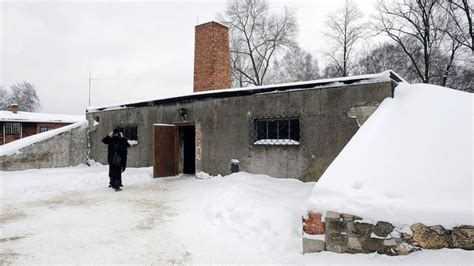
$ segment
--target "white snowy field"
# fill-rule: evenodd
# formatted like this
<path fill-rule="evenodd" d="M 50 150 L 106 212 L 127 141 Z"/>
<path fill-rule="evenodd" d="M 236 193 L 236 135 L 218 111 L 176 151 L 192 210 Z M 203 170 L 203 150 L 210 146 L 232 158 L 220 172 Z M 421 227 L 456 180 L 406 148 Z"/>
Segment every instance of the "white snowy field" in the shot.
<path fill-rule="evenodd" d="M 386 264 L 458 264 L 472 265 L 474 261 L 474 252 L 459 250 L 422 251 L 406 256 L 391 257 L 377 254 L 361 255 L 338 254 L 329 252 L 301 255 L 301 217 L 305 200 L 309 197 L 314 183 L 305 183 L 292 179 L 277 179 L 266 176 L 241 173 L 223 177 L 212 177 L 208 179 L 197 179 L 193 176 L 181 176 L 159 179 L 151 178 L 151 168 L 130 168 L 123 174 L 124 191 L 116 192 L 108 188 L 107 166 L 97 165 L 92 167 L 81 166 L 77 167 L 9 172 L 0 172 L 0 197 L 1 203 L 0 226 L 0 264 L 60 264 L 71 263 L 78 264 L 95 263 L 162 264 L 236 263 L 245 264 L 320 264 L 324 265 L 351 264 L 375 265 Z"/>

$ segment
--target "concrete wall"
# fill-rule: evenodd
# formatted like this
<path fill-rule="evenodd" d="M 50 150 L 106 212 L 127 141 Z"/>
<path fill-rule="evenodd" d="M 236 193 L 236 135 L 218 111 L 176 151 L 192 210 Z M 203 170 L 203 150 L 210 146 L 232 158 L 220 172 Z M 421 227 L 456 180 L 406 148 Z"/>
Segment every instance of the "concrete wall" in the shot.
<path fill-rule="evenodd" d="M 240 170 L 255 173 L 262 173 L 277 177 L 292 177 L 307 181 L 316 181 L 358 129 L 358 121 L 353 111 L 354 107 L 367 106 L 376 107 L 384 98 L 392 96 L 392 87 L 390 81 L 381 83 L 365 84 L 320 89 L 289 91 L 224 98 L 185 101 L 155 106 L 131 108 L 87 113 L 87 117 L 90 126 L 91 158 L 106 165 L 106 146 L 100 142 L 116 125 L 138 124 L 138 144 L 130 148 L 128 162 L 130 166 L 140 167 L 152 165 L 152 125 L 156 123 L 174 124 L 184 122 L 178 113 L 178 108 L 186 108 L 188 112 L 187 122 L 194 122 L 201 130 L 201 158 L 196 163 L 197 169 L 213 174 L 230 174 L 230 159 L 240 159 Z M 250 135 L 253 125 L 253 119 L 258 117 L 287 116 L 300 116 L 300 124 L 301 140 L 298 146 L 257 146 L 252 143 Z M 99 124 L 94 127 L 94 121 L 98 117 Z"/>
<path fill-rule="evenodd" d="M 31 145 L 20 150 L 20 153 L 8 156 L 0 156 L 0 170 L 5 171 L 24 170 L 28 169 L 47 168 L 73 166 L 86 163 L 87 135 L 87 127 L 78 127 L 68 131 L 64 132 L 46 140 Z"/>

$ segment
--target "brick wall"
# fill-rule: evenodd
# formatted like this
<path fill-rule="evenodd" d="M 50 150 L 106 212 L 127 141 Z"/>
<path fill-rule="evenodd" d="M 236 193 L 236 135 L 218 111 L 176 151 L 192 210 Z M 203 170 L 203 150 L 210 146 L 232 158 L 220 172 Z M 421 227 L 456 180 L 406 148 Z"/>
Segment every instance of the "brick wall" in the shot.
<path fill-rule="evenodd" d="M 228 28 L 226 26 L 216 22 L 210 22 L 199 25 L 197 25 L 195 29 L 195 47 L 194 70 L 194 92 L 230 88 L 231 86 L 231 68 L 230 63 L 229 40 Z"/>
<path fill-rule="evenodd" d="M 22 136 L 23 138 L 26 137 L 37 134 L 37 123 L 22 123 Z"/>
<path fill-rule="evenodd" d="M 3 129 L 4 123 L 2 122 L 0 122 L 0 145 L 3 145 L 4 143 Z"/>

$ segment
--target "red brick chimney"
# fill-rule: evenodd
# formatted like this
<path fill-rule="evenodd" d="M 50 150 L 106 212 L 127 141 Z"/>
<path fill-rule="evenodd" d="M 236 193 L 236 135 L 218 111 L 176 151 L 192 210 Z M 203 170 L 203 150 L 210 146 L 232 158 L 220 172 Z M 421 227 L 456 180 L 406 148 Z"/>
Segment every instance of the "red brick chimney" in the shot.
<path fill-rule="evenodd" d="M 18 111 L 18 104 L 11 104 L 10 108 L 11 112 L 16 114 Z"/>
<path fill-rule="evenodd" d="M 230 88 L 231 86 L 231 70 L 229 44 L 229 31 L 228 27 L 218 22 L 213 21 L 195 26 L 195 47 L 194 70 L 194 92 Z"/>

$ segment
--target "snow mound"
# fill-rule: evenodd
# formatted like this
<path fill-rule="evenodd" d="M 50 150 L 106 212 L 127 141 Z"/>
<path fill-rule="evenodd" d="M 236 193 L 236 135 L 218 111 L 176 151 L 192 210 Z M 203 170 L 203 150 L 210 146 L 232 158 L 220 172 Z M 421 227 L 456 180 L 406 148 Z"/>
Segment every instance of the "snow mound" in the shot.
<path fill-rule="evenodd" d="M 171 193 L 173 201 L 188 211 L 180 212 L 180 216 L 172 223 L 179 239 L 186 243 L 186 249 L 191 253 L 195 264 L 228 263 L 227 251 L 232 251 L 231 261 L 236 264 L 269 263 L 276 258 L 280 258 L 287 263 L 294 260 L 289 258 L 288 253 L 295 254 L 301 254 L 301 218 L 300 214 L 303 210 L 302 202 L 309 196 L 312 188 L 312 183 L 305 183 L 295 179 L 275 178 L 265 175 L 239 172 L 226 176 L 212 176 L 208 179 L 195 179 L 192 183 L 182 184 Z M 186 203 L 181 200 L 186 197 L 194 199 Z M 190 226 L 190 221 L 197 226 Z M 261 254 L 266 254 L 260 260 Z M 220 243 L 215 246 L 211 243 Z M 210 254 L 205 256 L 197 254 Z"/>
<path fill-rule="evenodd" d="M 354 136 L 314 186 L 312 193 L 305 206 L 307 211 L 333 211 L 358 215 L 370 219 L 387 221 L 400 225 L 420 222 L 429 225 L 457 226 L 462 224 L 473 225 L 473 135 L 473 94 L 467 93 L 432 85 L 402 83 L 395 90 L 395 98 L 387 98 Z"/>
<path fill-rule="evenodd" d="M 85 120 L 80 122 L 79 122 L 66 126 L 52 130 L 37 134 L 27 137 L 8 143 L 4 145 L 0 146 L 0 156 L 12 155 L 21 151 L 19 150 L 28 146 L 47 139 L 51 138 L 64 132 L 69 131 L 75 128 L 80 127 L 85 127 L 89 123 Z"/>

